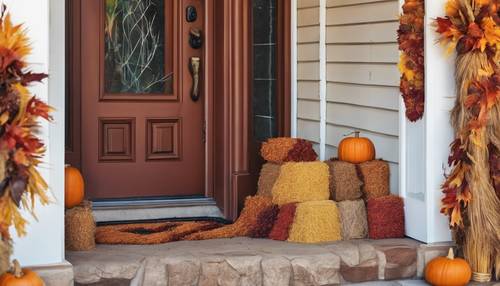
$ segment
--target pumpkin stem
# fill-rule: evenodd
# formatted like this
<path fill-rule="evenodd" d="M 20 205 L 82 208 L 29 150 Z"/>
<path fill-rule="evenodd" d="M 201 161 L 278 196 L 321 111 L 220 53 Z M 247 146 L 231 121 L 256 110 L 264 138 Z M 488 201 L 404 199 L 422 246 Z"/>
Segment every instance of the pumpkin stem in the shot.
<path fill-rule="evenodd" d="M 453 260 L 454 258 L 454 253 L 452 248 L 450 246 L 447 258 Z"/>
<path fill-rule="evenodd" d="M 13 274 L 16 278 L 20 278 L 24 275 L 22 271 L 22 268 L 18 260 L 16 259 L 14 259 L 13 262 Z"/>
<path fill-rule="evenodd" d="M 359 138 L 360 136 L 360 131 L 356 130 L 352 132 L 347 134 L 343 135 L 344 137 L 349 136 L 354 134 L 355 139 L 356 138 Z"/>

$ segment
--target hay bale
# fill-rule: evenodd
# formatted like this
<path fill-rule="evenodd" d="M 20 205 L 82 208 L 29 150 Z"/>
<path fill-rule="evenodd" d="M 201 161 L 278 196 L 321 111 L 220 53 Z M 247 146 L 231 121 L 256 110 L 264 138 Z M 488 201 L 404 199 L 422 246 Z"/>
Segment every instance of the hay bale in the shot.
<path fill-rule="evenodd" d="M 263 196 L 272 197 L 272 189 L 279 175 L 281 165 L 273 163 L 267 163 L 262 166 L 258 182 L 258 187 L 257 196 Z"/>
<path fill-rule="evenodd" d="M 338 208 L 340 213 L 340 219 L 342 227 L 342 236 L 343 240 L 358 239 L 366 238 L 368 234 L 368 230 L 367 215 L 366 211 L 365 202 L 361 199 L 349 201 L 344 201 L 337 203 Z"/>
<path fill-rule="evenodd" d="M 229 238 L 241 236 L 250 236 L 254 237 L 263 234 L 259 229 L 263 228 L 271 230 L 272 226 L 262 225 L 262 223 L 274 223 L 274 218 L 272 222 L 266 218 L 274 213 L 277 214 L 277 210 L 272 203 L 271 198 L 262 196 L 254 196 L 252 197 L 248 196 L 245 201 L 244 207 L 239 217 L 235 223 L 212 230 L 195 233 L 184 238 L 186 240 L 201 240 L 223 238 Z"/>
<path fill-rule="evenodd" d="M 12 254 L 12 246 L 11 241 L 6 239 L 2 239 L 2 237 L 0 234 L 0 275 L 1 275 L 9 270 L 10 266 L 10 257 Z"/>
<path fill-rule="evenodd" d="M 281 167 L 280 174 L 272 190 L 273 199 L 273 203 L 281 206 L 285 204 L 291 203 L 328 200 L 330 195 L 329 190 L 329 174 L 328 165 L 322 162 L 303 162 L 299 163 L 286 163 Z"/>
<path fill-rule="evenodd" d="M 388 162 L 381 160 L 374 160 L 359 164 L 358 167 L 360 175 L 364 183 L 363 190 L 366 201 L 372 198 L 376 198 L 386 196 L 390 194 L 390 171 Z"/>
<path fill-rule="evenodd" d="M 272 138 L 262 144 L 261 149 L 261 155 L 266 161 L 280 164 L 286 162 L 293 162 L 314 161 L 317 159 L 317 155 L 313 148 L 312 143 L 304 139 L 291 138 L 287 137 L 281 137 L 279 138 Z"/>
<path fill-rule="evenodd" d="M 356 168 L 356 165 L 348 162 L 340 161 L 337 160 L 325 162 L 329 165 L 330 177 L 330 191 L 331 199 L 336 201 L 355 200 L 361 198 L 363 194 L 361 189 L 363 182 L 359 179 Z"/>
<path fill-rule="evenodd" d="M 269 162 L 279 163 L 283 163 L 289 152 L 293 147 L 296 143 L 298 141 L 294 138 L 281 137 L 279 138 L 271 138 L 262 144 L 261 149 L 261 155 L 263 159 Z"/>
<path fill-rule="evenodd" d="M 313 201 L 298 204 L 296 209 L 295 218 L 290 230 L 288 241 L 292 242 L 311 243 L 334 241 L 341 240 L 341 228 L 339 214 L 336 204 L 332 201 Z"/>
<path fill-rule="evenodd" d="M 369 233 L 369 238 L 374 239 L 401 238 L 405 236 L 404 215 L 404 206 L 403 199 L 394 195 L 390 195 L 382 197 L 369 199 L 367 207 L 367 213 Z"/>
<path fill-rule="evenodd" d="M 90 250 L 95 248 L 95 235 L 96 227 L 92 211 L 91 202 L 85 201 L 81 204 L 66 211 L 65 216 L 65 241 L 66 249 L 72 251 L 83 251 Z"/>
<path fill-rule="evenodd" d="M 291 226 L 294 220 L 297 204 L 293 203 L 287 204 L 282 206 L 279 211 L 277 218 L 274 223 L 272 230 L 269 235 L 269 238 L 274 240 L 285 241 L 288 239 Z"/>

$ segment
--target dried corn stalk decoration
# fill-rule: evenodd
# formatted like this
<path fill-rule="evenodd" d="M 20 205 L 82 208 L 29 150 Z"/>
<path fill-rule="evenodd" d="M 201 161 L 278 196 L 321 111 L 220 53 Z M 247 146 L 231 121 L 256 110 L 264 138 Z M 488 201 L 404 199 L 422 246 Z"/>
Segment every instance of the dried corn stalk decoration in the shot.
<path fill-rule="evenodd" d="M 19 236 L 24 235 L 26 222 L 20 212 L 21 207 L 34 214 L 34 208 L 37 198 L 42 204 L 46 204 L 50 201 L 47 192 L 48 186 L 36 169 L 45 151 L 44 145 L 36 135 L 39 125 L 37 121 L 40 117 L 50 121 L 51 108 L 31 94 L 27 88 L 31 83 L 40 81 L 46 78 L 45 74 L 33 73 L 29 71 L 26 60 L 31 51 L 28 37 L 22 25 L 13 25 L 5 5 L 1 7 L 0 22 L 0 237 L 9 238 L 9 227 L 14 226 Z"/>
<path fill-rule="evenodd" d="M 499 91 L 500 77 L 499 61 L 500 57 L 500 19 L 498 13 L 498 0 L 448 0 L 446 7 L 446 17 L 436 19 L 435 24 L 440 35 L 440 43 L 447 47 L 448 54 L 456 50 L 456 83 L 457 97 L 451 119 L 455 131 L 456 139 L 451 145 L 451 154 L 449 158 L 449 164 L 452 169 L 442 187 L 444 195 L 441 212 L 450 217 L 450 225 L 455 231 L 455 237 L 458 244 L 463 246 L 464 253 L 474 272 L 473 279 L 477 281 L 489 280 L 495 263 L 495 259 L 500 253 L 500 201 L 499 192 L 500 108 L 500 95 Z M 500 265 L 496 265 L 497 271 Z"/>
<path fill-rule="evenodd" d="M 400 17 L 400 25 L 398 31 L 398 37 L 399 49 L 401 52 L 399 65 L 399 69 L 401 73 L 400 87 L 400 91 L 404 100 L 406 111 L 406 116 L 410 121 L 414 122 L 422 118 L 424 113 L 424 103 L 425 99 L 424 84 L 424 21 L 425 11 L 424 0 L 405 0 L 403 7 L 403 13 Z"/>

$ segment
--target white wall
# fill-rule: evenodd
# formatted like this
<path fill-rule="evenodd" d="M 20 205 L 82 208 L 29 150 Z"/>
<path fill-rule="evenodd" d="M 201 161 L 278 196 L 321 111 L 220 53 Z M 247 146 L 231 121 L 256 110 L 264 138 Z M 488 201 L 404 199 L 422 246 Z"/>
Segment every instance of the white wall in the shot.
<path fill-rule="evenodd" d="M 377 151 L 377 158 L 382 158 L 390 162 L 391 170 L 391 192 L 399 193 L 399 115 L 399 74 L 397 67 L 399 54 L 397 46 L 397 18 L 399 4 L 397 0 L 382 1 L 370 0 L 297 0 L 297 135 L 315 142 L 321 158 L 326 159 L 336 156 L 338 144 L 343 137 L 354 130 L 361 130 L 364 136 L 369 137 L 375 144 Z"/>
<path fill-rule="evenodd" d="M 48 206 L 36 206 L 37 221 L 31 218 L 29 214 L 24 215 L 30 217 L 27 229 L 28 235 L 22 238 L 14 237 L 14 255 L 22 264 L 27 266 L 57 264 L 64 261 L 64 83 L 64 25 L 64 1 L 52 0 L 4 0 L 10 11 L 16 23 L 24 22 L 32 42 L 33 54 L 28 60 L 33 70 L 40 72 L 48 72 L 51 77 L 42 84 L 37 84 L 29 89 L 40 98 L 49 102 L 57 110 L 54 114 L 55 123 L 49 124 L 43 123 L 41 136 L 48 145 L 47 154 L 40 168 L 41 174 L 48 182 L 54 197 L 54 203 Z"/>

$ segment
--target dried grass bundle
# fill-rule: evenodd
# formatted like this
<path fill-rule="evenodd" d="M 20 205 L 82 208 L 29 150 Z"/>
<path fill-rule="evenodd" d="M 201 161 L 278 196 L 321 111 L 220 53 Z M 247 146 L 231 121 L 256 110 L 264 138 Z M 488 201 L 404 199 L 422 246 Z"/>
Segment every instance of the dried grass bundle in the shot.
<path fill-rule="evenodd" d="M 67 250 L 76 251 L 83 251 L 90 250 L 95 248 L 95 237 L 96 227 L 92 211 L 92 207 L 90 201 L 85 201 L 80 205 L 67 210 L 65 214 L 65 245 Z"/>
<path fill-rule="evenodd" d="M 142 245 L 157 244 L 181 240 L 188 235 L 217 228 L 223 225 L 214 221 L 195 221 L 193 222 L 172 222 L 150 223 L 145 223 L 118 225 L 100 226 L 97 228 L 96 235 L 96 242 L 100 244 L 125 244 Z"/>
<path fill-rule="evenodd" d="M 295 218 L 290 231 L 288 241 L 304 243 L 313 243 L 334 241 L 341 240 L 341 229 L 339 212 L 334 201 L 313 201 L 298 204 L 296 209 Z"/>
<path fill-rule="evenodd" d="M 275 183 L 278 178 L 280 173 L 280 169 L 281 165 L 273 163 L 265 163 L 262 167 L 259 178 L 258 183 L 258 187 L 257 196 L 263 196 L 272 197 L 272 189 Z"/>
<path fill-rule="evenodd" d="M 462 238 L 457 243 L 462 244 L 465 256 L 472 268 L 474 280 L 485 282 L 492 271 L 496 258 L 500 250 L 500 199 L 496 192 L 497 168 L 495 161 L 500 145 L 500 90 L 500 71 L 499 67 L 500 53 L 500 23 L 497 0 L 449 0 L 446 9 L 446 18 L 436 19 L 437 32 L 441 35 L 440 41 L 449 47 L 449 51 L 457 50 L 455 81 L 456 82 L 457 98 L 451 117 L 452 124 L 455 130 L 456 139 L 452 144 L 449 164 L 452 169 L 443 186 L 442 212 L 450 217 L 450 224 L 456 233 L 455 237 Z"/>
<path fill-rule="evenodd" d="M 249 236 L 258 232 L 258 229 L 267 226 L 259 225 L 264 221 L 269 222 L 268 220 L 264 220 L 260 217 L 263 212 L 267 212 L 270 208 L 274 208 L 270 197 L 254 196 L 252 197 L 247 197 L 245 201 L 244 207 L 239 218 L 237 219 L 235 223 L 212 230 L 192 234 L 186 237 L 185 240 L 201 240 L 223 238 L 229 238 L 241 236 Z"/>
<path fill-rule="evenodd" d="M 361 198 L 363 194 L 361 190 L 363 183 L 359 178 L 356 169 L 356 165 L 351 163 L 337 160 L 325 162 L 329 165 L 330 179 L 330 183 L 329 187 L 330 191 L 330 198 L 338 202 L 346 200 L 355 200 Z"/>
<path fill-rule="evenodd" d="M 367 213 L 366 211 L 365 202 L 362 200 L 356 200 L 352 201 L 344 201 L 337 203 L 338 208 L 340 213 L 340 219 L 342 227 L 342 236 L 343 240 L 358 239 L 366 238 L 368 233 Z"/>
<path fill-rule="evenodd" d="M 328 200 L 330 196 L 329 189 L 329 174 L 328 165 L 325 163 L 317 161 L 318 162 L 306 162 L 296 163 L 292 162 L 284 164 L 281 168 L 279 177 L 274 186 L 272 192 L 273 197 L 272 199 L 274 204 L 281 205 L 298 202 L 315 201 Z"/>
<path fill-rule="evenodd" d="M 9 270 L 10 264 L 10 257 L 12 254 L 12 245 L 10 241 L 8 240 L 3 240 L 0 234 L 0 275 L 1 275 Z"/>

